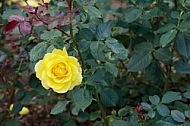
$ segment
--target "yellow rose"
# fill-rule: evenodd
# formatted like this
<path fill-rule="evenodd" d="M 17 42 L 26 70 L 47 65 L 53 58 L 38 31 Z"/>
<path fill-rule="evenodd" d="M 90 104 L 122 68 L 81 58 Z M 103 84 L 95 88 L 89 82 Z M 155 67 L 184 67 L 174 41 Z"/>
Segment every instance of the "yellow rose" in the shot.
<path fill-rule="evenodd" d="M 44 58 L 38 62 L 35 66 L 36 76 L 41 80 L 42 86 L 46 89 L 52 88 L 55 92 L 60 93 L 64 93 L 68 91 L 68 90 L 72 90 L 75 86 L 81 84 L 82 80 L 82 70 L 78 61 L 75 57 L 71 56 L 68 56 L 67 52 L 65 48 L 62 49 L 64 50 L 55 49 L 50 53 L 45 54 Z"/>
<path fill-rule="evenodd" d="M 29 109 L 27 107 L 23 107 L 21 111 L 18 113 L 21 115 L 25 115 L 29 113 Z M 13 104 L 11 104 L 9 109 L 11 112 L 13 108 Z"/>

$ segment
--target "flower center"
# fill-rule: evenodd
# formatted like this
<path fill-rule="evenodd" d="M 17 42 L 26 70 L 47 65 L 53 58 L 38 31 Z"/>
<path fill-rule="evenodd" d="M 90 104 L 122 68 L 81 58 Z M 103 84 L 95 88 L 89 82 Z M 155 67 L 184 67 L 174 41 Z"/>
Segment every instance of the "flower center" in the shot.
<path fill-rule="evenodd" d="M 65 64 L 63 63 L 59 63 L 57 64 L 53 67 L 52 72 L 54 75 L 54 76 L 59 77 L 63 77 L 66 73 L 67 75 L 68 70 L 67 72 L 67 68 Z"/>

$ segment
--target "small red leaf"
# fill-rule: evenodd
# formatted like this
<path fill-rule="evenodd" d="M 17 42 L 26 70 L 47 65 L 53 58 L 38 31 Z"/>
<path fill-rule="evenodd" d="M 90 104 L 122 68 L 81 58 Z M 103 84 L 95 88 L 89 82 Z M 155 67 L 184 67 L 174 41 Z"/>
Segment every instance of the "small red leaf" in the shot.
<path fill-rule="evenodd" d="M 70 24 L 70 19 L 73 15 L 74 17 L 74 13 L 70 13 L 70 14 L 65 15 L 59 18 L 59 23 L 58 21 L 59 26 L 67 25 Z"/>
<path fill-rule="evenodd" d="M 4 33 L 4 34 L 8 34 L 12 32 L 18 24 L 19 22 L 14 20 L 10 22 L 5 26 Z"/>
<path fill-rule="evenodd" d="M 19 29 L 20 33 L 24 36 L 30 34 L 31 32 L 31 27 L 32 27 L 30 23 L 26 21 L 22 21 L 24 22 L 19 23 Z"/>

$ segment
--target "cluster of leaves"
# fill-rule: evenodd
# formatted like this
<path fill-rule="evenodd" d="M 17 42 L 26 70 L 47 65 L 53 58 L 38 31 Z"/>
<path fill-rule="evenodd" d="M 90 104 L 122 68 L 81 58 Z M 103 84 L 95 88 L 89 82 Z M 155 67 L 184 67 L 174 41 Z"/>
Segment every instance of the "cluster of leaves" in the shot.
<path fill-rule="evenodd" d="M 25 104 L 47 104 L 50 102 L 57 102 L 50 112 L 65 125 L 74 125 L 91 121 L 94 126 L 108 125 L 113 126 L 127 126 L 154 125 L 158 126 L 167 125 L 189 125 L 190 112 L 189 108 L 190 90 L 188 86 L 190 69 L 189 61 L 190 53 L 190 37 L 189 33 L 190 23 L 189 16 L 190 3 L 185 0 L 178 1 L 178 0 L 169 1 L 165 0 L 126 0 L 126 2 L 120 2 L 121 6 L 102 0 L 51 0 L 50 3 L 46 3 L 42 0 L 42 3 L 37 7 L 28 6 L 17 9 L 13 8 L 5 10 L 1 16 L 3 20 L 8 21 L 3 32 L 7 34 L 13 33 L 22 35 L 20 40 L 13 42 L 18 47 L 17 51 L 10 56 L 5 47 L 0 48 L 0 60 L 1 72 L 7 67 L 12 65 L 11 70 L 15 71 L 14 78 L 10 81 L 6 75 L 1 74 L 0 87 L 2 91 L 10 89 L 13 93 L 10 97 L 8 105 L 12 102 L 16 102 L 13 108 L 12 114 L 17 114 Z M 78 57 L 83 69 L 83 83 L 67 93 L 62 97 L 56 99 L 53 91 L 47 91 L 43 89 L 39 81 L 35 76 L 34 70 L 34 66 L 46 53 L 50 52 L 55 48 L 62 49 L 63 47 L 67 48 L 69 54 Z M 23 84 L 21 80 L 25 75 L 29 75 L 28 88 Z M 18 118 L 14 118 L 5 124 L 19 122 Z M 5 112 L 0 115 L 3 123 L 4 116 L 8 114 Z M 8 62 L 12 55 L 14 62 Z M 111 16 L 114 20 L 110 20 Z M 0 99 L 4 99 L 3 95 Z M 38 98 L 32 99 L 37 96 Z"/>

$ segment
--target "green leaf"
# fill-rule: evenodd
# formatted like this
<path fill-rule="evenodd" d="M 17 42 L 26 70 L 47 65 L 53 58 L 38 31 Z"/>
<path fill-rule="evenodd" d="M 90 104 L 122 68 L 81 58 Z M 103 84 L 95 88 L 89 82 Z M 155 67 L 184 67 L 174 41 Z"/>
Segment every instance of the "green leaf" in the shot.
<path fill-rule="evenodd" d="M 134 50 L 137 52 L 144 51 L 149 51 L 153 50 L 153 44 L 149 42 L 143 42 L 134 46 Z"/>
<path fill-rule="evenodd" d="M 21 126 L 19 119 L 16 117 L 14 118 L 13 118 L 8 121 L 1 126 Z"/>
<path fill-rule="evenodd" d="M 176 43 L 177 49 L 181 55 L 182 55 L 186 58 L 189 58 L 190 56 L 190 35 L 183 33 L 179 33 L 181 34 L 178 34 Z"/>
<path fill-rule="evenodd" d="M 175 121 L 180 122 L 185 122 L 185 116 L 181 111 L 177 110 L 172 110 L 171 112 L 171 116 Z"/>
<path fill-rule="evenodd" d="M 185 74 L 190 74 L 190 67 L 189 63 L 187 63 L 180 61 L 176 61 L 175 63 L 174 61 L 174 66 L 177 72 Z"/>
<path fill-rule="evenodd" d="M 152 110 L 148 112 L 148 115 L 151 119 L 155 117 L 156 113 L 156 112 Z"/>
<path fill-rule="evenodd" d="M 184 124 L 183 122 L 183 126 L 190 126 L 190 122 L 185 122 Z"/>
<path fill-rule="evenodd" d="M 26 104 L 30 102 L 30 101 L 36 94 L 37 93 L 33 90 L 29 91 L 25 91 L 25 93 L 23 94 L 25 94 L 23 98 L 22 96 L 21 102 L 22 104 Z"/>
<path fill-rule="evenodd" d="M 138 120 L 140 119 L 135 115 L 131 115 L 127 120 L 128 125 L 131 126 L 141 126 L 141 124 L 139 124 Z"/>
<path fill-rule="evenodd" d="M 106 40 L 106 44 L 108 48 L 110 48 L 117 56 L 117 54 L 121 56 L 117 57 L 122 60 L 127 58 L 128 56 L 127 50 L 126 50 L 124 46 L 115 39 L 114 38 L 110 38 Z"/>
<path fill-rule="evenodd" d="M 183 96 L 188 99 L 190 99 L 190 92 L 188 91 L 184 93 L 183 92 Z"/>
<path fill-rule="evenodd" d="M 144 102 L 141 103 L 143 109 L 147 111 L 153 110 L 152 109 L 152 108 L 148 103 Z"/>
<path fill-rule="evenodd" d="M 177 92 L 170 91 L 166 92 L 162 98 L 162 102 L 166 104 L 170 103 L 177 100 L 181 100 L 182 98 L 182 96 L 180 92 Z"/>
<path fill-rule="evenodd" d="M 111 107 L 116 106 L 117 103 L 119 99 L 117 94 L 113 89 L 109 88 L 105 88 L 101 90 L 100 93 L 100 98 L 102 103 L 107 107 Z"/>
<path fill-rule="evenodd" d="M 190 21 L 183 21 L 185 22 L 181 22 L 177 27 L 177 29 L 181 31 L 182 32 L 187 31 L 190 27 Z"/>
<path fill-rule="evenodd" d="M 70 101 L 66 101 L 60 100 L 62 101 L 58 101 L 56 105 L 52 108 L 50 114 L 56 115 L 57 114 L 61 113 L 66 110 L 66 107 L 69 102 Z"/>
<path fill-rule="evenodd" d="M 90 5 L 91 4 L 85 4 L 88 6 L 83 6 L 83 8 L 87 14 L 88 13 L 91 17 L 101 18 L 101 14 L 100 10 L 95 7 Z"/>
<path fill-rule="evenodd" d="M 172 11 L 171 13 L 171 17 L 175 19 L 179 19 L 180 15 L 181 14 L 177 11 Z"/>
<path fill-rule="evenodd" d="M 11 85 L 8 83 L 2 83 L 1 81 L 0 88 L 1 89 L 3 90 L 9 88 Z"/>
<path fill-rule="evenodd" d="M 97 121 L 92 125 L 95 126 L 103 126 L 102 123 L 102 121 Z"/>
<path fill-rule="evenodd" d="M 160 39 L 160 45 L 163 47 L 170 43 L 176 36 L 177 34 L 177 30 L 173 29 L 175 30 L 171 30 L 162 35 Z"/>
<path fill-rule="evenodd" d="M 175 124 L 171 122 L 167 122 L 167 121 L 160 120 L 156 122 L 156 124 L 154 126 L 179 126 L 178 124 Z M 181 125 L 180 126 L 181 126 Z"/>
<path fill-rule="evenodd" d="M 86 40 L 90 40 L 89 41 L 93 39 L 93 34 L 91 30 L 87 28 L 82 28 L 79 33 L 82 38 Z"/>
<path fill-rule="evenodd" d="M 172 59 L 172 54 L 169 50 L 168 48 L 160 48 L 156 50 L 153 52 L 154 57 L 158 60 L 164 61 L 168 61 Z"/>
<path fill-rule="evenodd" d="M 48 46 L 51 47 L 52 46 L 58 49 L 61 49 L 62 50 L 64 46 L 64 41 L 62 37 L 56 37 L 50 40 L 52 45 Z"/>
<path fill-rule="evenodd" d="M 87 112 L 81 112 L 77 115 L 77 119 L 80 120 L 81 123 L 85 123 L 85 122 L 89 121 L 89 116 L 91 115 Z"/>
<path fill-rule="evenodd" d="M 11 113 L 16 114 L 17 114 L 21 111 L 23 106 L 22 105 L 19 101 L 17 104 L 16 102 L 13 106 Z"/>
<path fill-rule="evenodd" d="M 132 7 L 128 9 L 127 12 L 127 16 L 126 20 L 129 24 L 130 23 L 135 21 L 141 16 L 142 12 L 141 10 L 134 7 Z"/>
<path fill-rule="evenodd" d="M 112 20 L 109 21 L 105 23 L 100 24 L 97 28 L 95 34 L 96 39 L 99 40 L 105 40 L 103 39 L 107 38 L 111 36 L 111 28 L 115 26 L 115 21 L 110 21 Z"/>
<path fill-rule="evenodd" d="M 140 52 L 140 53 L 132 55 L 132 56 L 129 60 L 128 64 L 127 68 L 128 66 L 128 71 L 133 72 L 137 72 L 144 69 L 151 63 L 152 59 L 152 55 L 148 52 Z"/>
<path fill-rule="evenodd" d="M 110 38 L 106 40 L 106 45 L 115 53 L 123 53 L 124 50 L 126 53 L 126 50 L 124 46 L 115 39 L 114 38 Z"/>
<path fill-rule="evenodd" d="M 29 52 L 30 57 L 30 61 L 34 61 L 34 62 L 38 60 L 43 58 L 46 53 L 47 45 L 45 42 L 40 42 L 42 43 L 39 43 L 31 49 L 30 54 Z"/>
<path fill-rule="evenodd" d="M 101 118 L 101 111 L 97 111 L 90 113 L 90 120 L 94 121 L 95 120 L 99 118 Z"/>
<path fill-rule="evenodd" d="M 130 107 L 123 107 L 125 108 L 121 108 L 118 112 L 118 115 L 121 116 L 125 116 L 130 113 Z"/>
<path fill-rule="evenodd" d="M 136 6 L 138 6 L 140 8 L 146 8 L 150 7 L 153 1 L 154 0 L 133 0 L 131 1 L 135 2 Z"/>
<path fill-rule="evenodd" d="M 66 123 L 64 123 L 64 126 L 77 126 L 76 122 L 74 120 L 70 120 Z"/>
<path fill-rule="evenodd" d="M 103 69 L 99 69 L 97 70 L 96 71 L 96 72 L 89 76 L 88 79 L 91 83 L 92 80 L 92 82 L 96 81 L 97 82 L 101 82 L 104 78 L 105 74 L 105 70 Z"/>
<path fill-rule="evenodd" d="M 42 33 L 40 37 L 42 40 L 50 40 L 56 37 L 61 37 L 62 35 L 61 31 L 54 29 L 49 30 L 51 31 L 44 31 L 43 35 Z"/>
<path fill-rule="evenodd" d="M 108 62 L 106 62 L 105 67 L 105 68 L 108 72 L 112 74 L 113 74 L 116 78 L 118 74 L 118 70 L 115 64 Z"/>
<path fill-rule="evenodd" d="M 113 122 L 113 126 L 128 126 L 127 122 L 123 120 L 114 120 Z"/>
<path fill-rule="evenodd" d="M 185 110 L 184 113 L 186 117 L 190 118 L 190 108 L 189 110 Z"/>
<path fill-rule="evenodd" d="M 11 15 L 22 15 L 22 9 L 6 9 L 3 13 L 1 17 L 2 17 L 2 19 L 6 20 L 7 18 L 8 20 Z"/>
<path fill-rule="evenodd" d="M 176 27 L 176 25 L 171 23 L 170 23 L 168 24 L 167 24 L 161 27 L 156 31 L 154 32 L 159 33 L 164 33 L 169 31 Z"/>
<path fill-rule="evenodd" d="M 93 42 L 90 44 L 90 48 L 92 56 L 96 59 L 101 61 L 105 61 L 105 55 L 103 51 L 104 47 L 104 44 L 103 43 L 98 41 L 99 42 Z"/>
<path fill-rule="evenodd" d="M 169 114 L 170 116 L 170 111 L 168 107 L 167 106 L 163 104 L 159 104 L 156 109 L 159 114 L 164 117 L 168 116 Z"/>
<path fill-rule="evenodd" d="M 155 95 L 153 96 L 149 96 L 149 98 L 150 102 L 154 105 L 158 105 L 160 103 L 160 99 L 159 96 Z"/>
<path fill-rule="evenodd" d="M 0 93 L 0 100 L 2 100 L 4 98 L 5 94 L 4 93 Z M 1 119 L 0 118 L 0 120 L 1 120 Z"/>
<path fill-rule="evenodd" d="M 75 106 L 77 109 L 78 110 L 82 109 L 81 110 L 83 111 L 91 104 L 92 100 L 92 95 L 90 91 L 86 89 L 77 89 L 79 90 L 75 90 L 73 97 L 74 102 Z"/>
<path fill-rule="evenodd" d="M 30 76 L 29 85 L 32 89 L 33 88 L 37 87 L 39 84 L 39 79 L 35 76 L 37 75 L 33 74 Z"/>
<path fill-rule="evenodd" d="M 150 19 L 157 16 L 159 9 L 160 8 L 156 7 L 150 10 L 150 11 L 140 17 L 143 19 L 149 20 Z"/>
<path fill-rule="evenodd" d="M 25 95 L 25 90 L 23 89 L 21 89 L 17 91 L 16 96 L 17 101 L 18 100 L 24 97 Z"/>
<path fill-rule="evenodd" d="M 82 50 L 80 51 L 85 53 L 84 55 L 87 54 L 86 52 L 87 52 L 88 51 L 88 53 L 90 52 L 88 50 L 91 48 L 90 47 L 91 41 L 82 41 L 78 43 L 79 45 L 79 49 Z"/>

